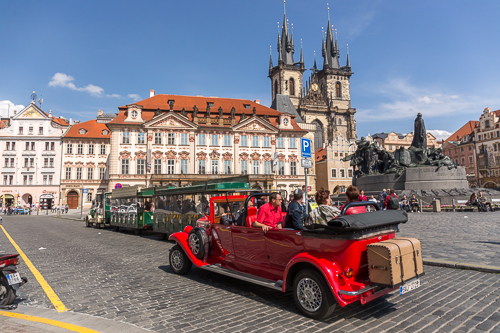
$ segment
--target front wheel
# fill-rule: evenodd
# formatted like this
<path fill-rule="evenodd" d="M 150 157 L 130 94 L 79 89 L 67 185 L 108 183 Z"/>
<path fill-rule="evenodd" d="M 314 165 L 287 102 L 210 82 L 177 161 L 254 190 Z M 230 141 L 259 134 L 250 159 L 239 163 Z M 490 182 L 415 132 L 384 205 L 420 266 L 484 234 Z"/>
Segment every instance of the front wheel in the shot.
<path fill-rule="evenodd" d="M 179 245 L 175 245 L 170 251 L 169 258 L 170 267 L 175 274 L 184 275 L 188 273 L 192 266 L 192 263 L 181 247 Z"/>
<path fill-rule="evenodd" d="M 3 274 L 4 273 L 0 272 L 0 306 L 4 306 L 11 305 L 16 297 L 16 293 L 14 289 L 9 285 L 7 279 Z"/>
<path fill-rule="evenodd" d="M 311 269 L 304 269 L 297 274 L 294 280 L 294 288 L 293 292 L 296 305 L 303 314 L 314 319 L 321 319 L 330 316 L 335 309 L 336 303 L 331 291 L 323 277 L 319 272 Z"/>
<path fill-rule="evenodd" d="M 204 238 L 201 230 L 197 228 L 190 230 L 190 232 L 188 238 L 188 246 L 194 256 L 198 259 L 203 259 L 205 254 L 205 240 Z"/>

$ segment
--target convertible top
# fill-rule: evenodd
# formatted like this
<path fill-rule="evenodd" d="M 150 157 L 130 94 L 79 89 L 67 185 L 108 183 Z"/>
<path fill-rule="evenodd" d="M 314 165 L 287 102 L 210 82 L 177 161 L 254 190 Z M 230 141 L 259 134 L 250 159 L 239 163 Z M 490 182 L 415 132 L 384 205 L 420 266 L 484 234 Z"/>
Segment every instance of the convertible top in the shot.
<path fill-rule="evenodd" d="M 373 212 L 340 216 L 335 219 L 328 221 L 328 225 L 322 225 L 316 224 L 304 226 L 303 231 L 303 236 L 308 237 L 331 238 L 356 239 L 370 237 L 376 234 L 391 232 L 397 232 L 399 223 L 406 223 L 408 219 L 406 212 L 395 210 L 389 210 L 381 211 L 382 210 Z"/>

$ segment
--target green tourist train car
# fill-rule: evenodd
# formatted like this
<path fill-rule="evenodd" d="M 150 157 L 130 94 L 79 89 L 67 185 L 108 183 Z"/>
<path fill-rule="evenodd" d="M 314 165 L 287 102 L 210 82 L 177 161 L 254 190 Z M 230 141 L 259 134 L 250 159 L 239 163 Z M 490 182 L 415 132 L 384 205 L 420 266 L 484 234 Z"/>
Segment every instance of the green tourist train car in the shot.
<path fill-rule="evenodd" d="M 155 192 L 155 188 L 148 188 L 140 190 L 135 186 L 118 189 L 113 189 L 112 192 L 110 202 L 110 225 L 114 227 L 117 231 L 122 228 L 134 229 L 136 234 L 138 234 L 143 230 L 153 230 L 153 214 L 152 199 Z"/>
<path fill-rule="evenodd" d="M 194 184 L 191 186 L 177 188 L 171 187 L 164 187 L 156 188 L 154 199 L 154 219 L 153 230 L 158 233 L 160 239 L 164 239 L 170 234 L 183 230 L 187 225 L 196 226 L 197 221 L 209 220 L 205 217 L 210 214 L 210 207 L 209 203 L 212 196 L 220 196 L 230 192 L 232 195 L 252 191 L 249 186 L 248 182 L 232 182 L 228 178 L 219 180 L 223 182 L 205 182 L 202 184 Z"/>
<path fill-rule="evenodd" d="M 98 192 L 92 202 L 92 206 L 90 210 L 85 219 L 86 225 L 88 227 L 94 226 L 98 228 L 102 228 L 109 224 L 110 209 L 109 202 L 111 193 Z"/>

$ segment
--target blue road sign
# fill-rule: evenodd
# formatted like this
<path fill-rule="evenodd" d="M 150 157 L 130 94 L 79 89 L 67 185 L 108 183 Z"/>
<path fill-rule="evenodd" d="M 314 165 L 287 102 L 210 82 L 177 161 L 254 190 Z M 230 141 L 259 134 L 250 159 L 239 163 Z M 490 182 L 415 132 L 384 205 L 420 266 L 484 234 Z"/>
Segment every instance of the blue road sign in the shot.
<path fill-rule="evenodd" d="M 301 149 L 302 157 L 311 158 L 311 139 L 301 138 Z"/>
<path fill-rule="evenodd" d="M 88 189 L 83 189 L 83 194 L 87 194 L 88 193 Z"/>

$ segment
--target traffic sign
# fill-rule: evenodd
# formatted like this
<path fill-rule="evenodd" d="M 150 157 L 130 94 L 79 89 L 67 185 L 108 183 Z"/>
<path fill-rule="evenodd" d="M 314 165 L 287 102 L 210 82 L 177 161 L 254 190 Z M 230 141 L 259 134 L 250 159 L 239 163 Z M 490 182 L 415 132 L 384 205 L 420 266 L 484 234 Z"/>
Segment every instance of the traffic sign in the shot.
<path fill-rule="evenodd" d="M 312 168 L 312 160 L 308 159 L 304 159 L 304 157 L 301 161 L 301 166 L 304 168 Z"/>
<path fill-rule="evenodd" d="M 83 190 L 83 194 L 87 194 L 88 193 L 88 189 L 84 188 Z"/>
<path fill-rule="evenodd" d="M 311 186 L 307 186 L 307 192 L 311 192 Z"/>
<path fill-rule="evenodd" d="M 115 189 L 119 189 L 123 187 L 122 186 L 120 183 L 118 183 L 115 185 Z"/>
<path fill-rule="evenodd" d="M 311 139 L 301 138 L 301 149 L 302 157 L 306 157 L 311 158 Z"/>

